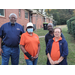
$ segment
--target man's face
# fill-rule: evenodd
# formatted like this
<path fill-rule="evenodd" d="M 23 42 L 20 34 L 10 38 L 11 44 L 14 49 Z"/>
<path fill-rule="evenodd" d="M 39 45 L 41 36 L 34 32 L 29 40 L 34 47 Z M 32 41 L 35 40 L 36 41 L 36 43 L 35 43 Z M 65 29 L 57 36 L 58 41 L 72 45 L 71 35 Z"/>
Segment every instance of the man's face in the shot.
<path fill-rule="evenodd" d="M 15 24 L 15 23 L 17 19 L 14 15 L 11 15 L 11 17 L 9 17 L 11 23 Z"/>
<path fill-rule="evenodd" d="M 53 32 L 53 28 L 52 25 L 48 25 L 48 28 L 49 32 Z"/>

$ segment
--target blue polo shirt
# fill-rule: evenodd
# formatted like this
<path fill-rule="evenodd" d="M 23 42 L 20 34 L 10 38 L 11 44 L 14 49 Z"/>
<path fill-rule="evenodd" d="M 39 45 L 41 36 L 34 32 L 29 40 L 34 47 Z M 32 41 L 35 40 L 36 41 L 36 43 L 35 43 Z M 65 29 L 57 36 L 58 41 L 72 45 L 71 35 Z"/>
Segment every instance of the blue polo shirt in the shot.
<path fill-rule="evenodd" d="M 7 23 L 3 24 L 0 29 L 0 37 L 1 37 L 3 42 L 6 46 L 13 47 L 17 47 L 19 44 L 20 40 L 20 36 L 23 32 L 24 33 L 23 25 L 22 27 L 20 24 L 16 23 L 15 24 L 13 27 L 10 22 Z"/>

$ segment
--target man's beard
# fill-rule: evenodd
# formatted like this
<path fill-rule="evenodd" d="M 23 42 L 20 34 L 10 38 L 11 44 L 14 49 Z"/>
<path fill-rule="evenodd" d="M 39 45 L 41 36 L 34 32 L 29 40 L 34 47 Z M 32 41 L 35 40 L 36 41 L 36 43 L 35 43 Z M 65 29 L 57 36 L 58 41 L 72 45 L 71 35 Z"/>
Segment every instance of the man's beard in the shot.
<path fill-rule="evenodd" d="M 17 22 L 11 22 L 10 20 L 11 24 L 15 24 Z"/>
<path fill-rule="evenodd" d="M 48 32 L 52 32 L 54 31 L 50 31 Z"/>
<path fill-rule="evenodd" d="M 53 31 L 49 31 L 49 33 L 53 33 Z"/>
<path fill-rule="evenodd" d="M 17 22 L 11 22 L 11 24 L 15 24 Z"/>

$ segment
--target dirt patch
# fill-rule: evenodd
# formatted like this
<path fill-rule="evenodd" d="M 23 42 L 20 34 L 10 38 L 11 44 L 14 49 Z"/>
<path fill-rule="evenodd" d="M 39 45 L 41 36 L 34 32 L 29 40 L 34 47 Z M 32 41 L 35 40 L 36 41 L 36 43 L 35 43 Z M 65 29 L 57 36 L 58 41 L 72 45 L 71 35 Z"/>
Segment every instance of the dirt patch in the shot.
<path fill-rule="evenodd" d="M 68 26 L 66 25 L 56 25 L 56 27 L 65 28 Z"/>

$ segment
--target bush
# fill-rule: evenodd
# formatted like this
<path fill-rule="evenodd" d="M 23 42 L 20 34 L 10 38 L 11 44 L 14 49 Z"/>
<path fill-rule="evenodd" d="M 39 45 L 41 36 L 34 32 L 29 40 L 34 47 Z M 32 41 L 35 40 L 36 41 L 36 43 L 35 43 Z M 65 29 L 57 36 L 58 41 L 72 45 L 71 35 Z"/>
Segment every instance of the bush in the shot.
<path fill-rule="evenodd" d="M 75 40 L 75 17 L 73 17 L 68 20 L 67 21 L 68 33 L 72 34 L 72 35 L 74 38 Z"/>
<path fill-rule="evenodd" d="M 71 22 L 71 33 L 73 36 L 75 40 L 75 20 Z"/>
<path fill-rule="evenodd" d="M 68 19 L 67 21 L 68 33 L 70 33 L 70 21 Z"/>

